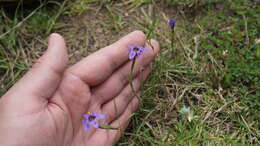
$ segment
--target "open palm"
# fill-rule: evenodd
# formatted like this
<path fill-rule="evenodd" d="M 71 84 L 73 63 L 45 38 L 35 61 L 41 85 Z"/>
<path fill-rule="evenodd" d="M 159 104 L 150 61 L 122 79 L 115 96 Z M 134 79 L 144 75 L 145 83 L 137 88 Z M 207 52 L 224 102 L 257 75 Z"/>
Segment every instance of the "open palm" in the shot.
<path fill-rule="evenodd" d="M 62 37 L 58 34 L 54 34 L 50 36 L 48 49 L 28 73 L 5 94 L 0 101 L 0 145 L 41 145 L 45 146 L 50 145 L 56 146 L 71 145 L 79 146 L 84 145 L 96 146 L 103 145 L 111 145 L 115 143 L 129 123 L 130 115 L 138 108 L 138 99 L 132 95 L 132 91 L 128 81 L 128 76 L 131 69 L 131 62 L 128 58 L 128 44 L 137 45 L 151 48 L 145 42 L 145 37 L 143 33 L 139 31 L 135 31 L 124 37 L 115 43 L 96 52 L 85 58 L 71 67 L 67 68 L 67 60 L 68 60 L 65 43 Z M 142 82 L 149 74 L 152 61 L 159 50 L 157 42 L 152 40 L 153 50 L 149 48 L 142 59 L 137 60 L 134 69 L 134 77 L 133 84 L 136 91 L 138 91 Z M 108 130 L 91 128 L 89 131 L 84 131 L 82 121 L 85 112 L 103 113 L 108 115 L 106 119 L 99 121 L 107 125 L 120 127 L 120 130 Z"/>

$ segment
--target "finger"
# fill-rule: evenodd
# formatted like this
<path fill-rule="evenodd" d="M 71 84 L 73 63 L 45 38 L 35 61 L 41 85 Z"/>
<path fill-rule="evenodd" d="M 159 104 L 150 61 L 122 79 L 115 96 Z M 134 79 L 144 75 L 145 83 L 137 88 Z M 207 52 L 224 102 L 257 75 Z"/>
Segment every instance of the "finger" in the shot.
<path fill-rule="evenodd" d="M 124 132 L 128 125 L 130 121 L 131 116 L 136 110 L 138 108 L 139 102 L 137 98 L 133 98 L 131 102 L 128 105 L 126 109 L 122 115 L 116 120 L 111 123 L 110 125 L 115 127 L 119 127 L 121 129 L 117 130 L 108 130 L 104 131 L 103 129 L 97 129 L 95 133 L 91 136 L 91 139 L 87 142 L 91 143 L 95 143 L 97 145 L 110 145 L 108 146 L 115 144 L 115 142 L 117 142 L 121 134 Z M 106 138 L 106 140 L 100 140 L 99 136 L 100 137 Z"/>
<path fill-rule="evenodd" d="M 53 34 L 49 36 L 48 48 L 44 55 L 33 65 L 32 69 L 27 72 L 20 81 L 16 83 L 6 95 L 8 96 L 19 97 L 23 94 L 23 98 L 18 98 L 23 101 L 32 97 L 40 97 L 46 99 L 50 98 L 51 96 L 57 88 L 60 82 L 63 73 L 66 67 L 68 61 L 67 52 L 65 44 L 63 37 L 57 34 Z M 19 94 L 19 96 L 12 96 L 15 94 Z"/>
<path fill-rule="evenodd" d="M 112 100 L 102 106 L 102 113 L 104 113 L 108 115 L 107 119 L 106 117 L 106 122 L 109 123 L 114 120 L 122 114 L 125 110 L 130 101 L 135 97 L 132 90 L 131 86 L 128 84 L 122 91 L 121 93 Z M 147 67 L 142 74 L 141 74 L 133 80 L 132 84 L 135 92 L 138 92 L 142 83 L 142 81 L 146 79 L 150 71 L 150 67 Z"/>
<path fill-rule="evenodd" d="M 128 61 L 128 45 L 130 44 L 142 46 L 145 44 L 145 36 L 143 32 L 139 31 L 134 31 L 121 39 L 115 43 L 100 50 L 95 53 L 92 54 L 70 68 L 69 71 L 76 76 L 80 77 L 84 82 L 92 86 L 97 85 L 102 82 L 110 76 L 117 68 L 123 64 Z"/>
<path fill-rule="evenodd" d="M 129 77 L 129 73 L 131 70 L 132 62 L 128 62 L 114 73 L 111 77 L 102 84 L 101 85 L 94 88 L 93 89 L 92 91 L 94 96 L 99 100 L 100 104 L 102 104 L 110 100 L 114 97 L 118 95 L 124 87 L 125 87 L 129 80 L 128 75 Z M 145 47 L 148 48 L 146 52 L 142 52 L 144 53 L 142 58 L 141 59 L 137 59 L 135 64 L 133 74 L 133 78 L 139 73 L 141 69 L 142 69 L 153 61 L 159 51 L 159 46 L 157 42 L 157 41 L 152 40 L 151 43 L 153 46 L 154 50 L 147 44 L 146 43 Z M 110 88 L 112 87 L 118 87 L 116 88 Z"/>
<path fill-rule="evenodd" d="M 114 145 L 119 139 L 121 135 L 125 130 L 128 126 L 130 122 L 131 118 L 131 117 L 136 110 L 137 110 L 139 103 L 138 99 L 136 98 L 134 98 L 129 104 L 124 112 L 117 120 L 113 121 L 110 125 L 116 127 L 120 127 L 120 130 L 110 130 L 109 132 L 109 136 L 111 142 L 112 140 Z"/>

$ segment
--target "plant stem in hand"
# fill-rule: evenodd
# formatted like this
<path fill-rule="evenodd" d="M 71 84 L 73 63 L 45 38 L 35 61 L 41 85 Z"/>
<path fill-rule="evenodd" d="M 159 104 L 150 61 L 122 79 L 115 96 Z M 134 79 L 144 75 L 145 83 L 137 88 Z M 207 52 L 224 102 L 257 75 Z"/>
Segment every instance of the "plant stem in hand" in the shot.
<path fill-rule="evenodd" d="M 138 98 L 139 99 L 140 99 L 134 88 L 133 83 L 133 75 L 134 67 L 136 60 L 136 56 L 133 60 L 131 67 L 131 71 L 129 77 L 130 86 L 134 94 L 134 96 Z"/>

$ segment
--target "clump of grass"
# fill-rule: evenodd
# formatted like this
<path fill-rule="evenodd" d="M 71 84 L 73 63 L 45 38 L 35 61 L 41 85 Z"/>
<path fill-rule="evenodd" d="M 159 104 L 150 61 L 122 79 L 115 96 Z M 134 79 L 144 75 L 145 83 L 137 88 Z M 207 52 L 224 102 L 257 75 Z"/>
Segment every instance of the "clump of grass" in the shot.
<path fill-rule="evenodd" d="M 221 1 L 223 0 L 167 0 L 165 1 L 172 5 L 180 5 L 186 7 L 191 7 L 203 5 L 207 4 L 211 4 L 216 3 Z"/>
<path fill-rule="evenodd" d="M 123 19 L 122 13 L 121 15 L 120 12 L 117 12 L 113 10 L 109 4 L 106 4 L 105 7 L 107 11 L 110 16 L 111 20 L 110 18 L 111 23 L 107 24 L 103 24 L 103 26 L 107 28 L 115 31 L 118 32 L 122 30 L 127 26 L 127 24 Z"/>
<path fill-rule="evenodd" d="M 67 9 L 66 13 L 72 16 L 76 15 L 80 15 L 87 10 L 90 9 L 90 8 L 89 4 L 94 3 L 100 1 L 98 0 L 75 0 L 71 1 L 68 5 L 68 11 Z"/>
<path fill-rule="evenodd" d="M 0 72 L 1 77 L 0 81 L 2 85 L 0 92 L 0 95 L 2 95 L 23 75 L 30 67 L 33 63 L 40 55 L 42 51 L 46 46 L 45 39 L 54 29 L 56 30 L 60 27 L 60 23 L 56 23 L 58 18 L 64 9 L 64 5 L 66 1 L 62 3 L 57 3 L 54 5 L 47 5 L 47 3 L 39 3 L 36 7 L 32 8 L 33 7 L 28 8 L 24 6 L 18 5 L 15 11 L 8 11 L 7 12 L 8 8 L 1 8 L 0 13 L 2 14 L 0 18 L 0 25 L 5 27 L 1 27 L 0 31 L 0 61 L 1 59 Z"/>

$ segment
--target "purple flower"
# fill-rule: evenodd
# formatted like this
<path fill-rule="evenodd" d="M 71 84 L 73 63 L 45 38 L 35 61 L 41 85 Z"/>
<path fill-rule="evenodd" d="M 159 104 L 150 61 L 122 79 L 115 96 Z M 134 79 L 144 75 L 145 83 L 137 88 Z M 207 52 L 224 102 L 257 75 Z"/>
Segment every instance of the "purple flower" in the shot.
<path fill-rule="evenodd" d="M 176 24 L 176 19 L 171 19 L 173 18 L 169 19 L 168 23 L 169 27 L 173 30 Z"/>
<path fill-rule="evenodd" d="M 133 45 L 128 45 L 129 49 L 130 48 L 128 52 L 129 52 L 129 59 L 132 60 L 137 56 L 139 58 L 140 58 L 144 55 L 141 54 L 147 49 L 139 46 Z"/>
<path fill-rule="evenodd" d="M 84 126 L 84 130 L 86 131 L 89 130 L 89 129 L 91 125 L 95 128 L 99 128 L 100 126 L 97 120 L 99 119 L 103 119 L 107 117 L 106 116 L 105 114 L 94 113 L 90 113 L 90 112 L 88 113 L 83 115 L 84 117 L 83 121 L 82 121 Z"/>

